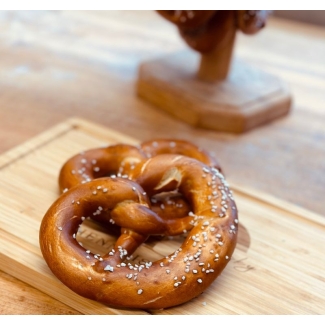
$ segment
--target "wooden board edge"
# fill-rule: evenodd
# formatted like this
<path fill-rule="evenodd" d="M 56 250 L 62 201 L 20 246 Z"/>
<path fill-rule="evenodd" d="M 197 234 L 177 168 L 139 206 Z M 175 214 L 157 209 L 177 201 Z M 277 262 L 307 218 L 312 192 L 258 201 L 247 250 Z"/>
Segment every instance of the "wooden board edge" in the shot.
<path fill-rule="evenodd" d="M 71 130 L 72 125 L 66 122 L 58 124 L 47 130 L 37 135 L 14 147 L 1 154 L 0 159 L 0 169 L 1 169 L 12 163 L 12 162 L 21 158 L 40 147 L 53 140 L 53 138 L 60 137 L 58 136 L 63 135 Z"/>
<path fill-rule="evenodd" d="M 114 138 L 122 139 L 118 142 L 125 142 L 135 145 L 139 143 L 139 140 L 133 138 L 111 129 L 103 125 L 75 116 L 73 116 L 28 140 L 0 155 L 0 170 L 12 162 L 28 154 L 31 150 L 35 150 L 39 147 L 74 129 L 80 129 L 92 133 L 104 138 L 109 135 Z M 325 217 L 309 210 L 285 201 L 263 192 L 242 185 L 235 182 L 229 182 L 231 187 L 235 191 L 240 192 L 242 195 L 273 206 L 287 212 L 298 215 L 302 218 L 316 223 L 322 226 L 325 226 Z"/>
<path fill-rule="evenodd" d="M 99 302 L 87 299 L 80 296 L 72 291 L 64 285 L 53 275 L 49 269 L 40 276 L 39 274 L 39 270 L 36 270 L 37 265 L 43 264 L 46 268 L 46 264 L 42 256 L 37 253 L 35 247 L 29 243 L 29 245 L 21 239 L 0 229 L 0 246 L 6 248 L 5 250 L 0 252 L 1 263 L 0 264 L 1 270 L 28 284 L 44 293 L 78 311 L 84 314 L 93 315 L 93 314 L 102 315 L 151 315 L 147 312 L 142 310 L 117 309 L 106 306 Z M 24 263 L 24 260 L 32 261 L 35 263 Z M 58 291 L 58 286 L 62 287 Z"/>
<path fill-rule="evenodd" d="M 64 121 L 57 124 L 45 131 L 2 153 L 0 156 L 0 170 L 6 166 L 16 160 L 20 159 L 34 150 L 45 145 L 55 139 L 65 134 L 73 129 L 82 129 L 86 131 L 90 131 L 94 134 L 97 134 L 102 137 L 109 134 L 131 144 L 136 144 L 139 142 L 134 139 L 116 131 L 109 129 L 102 125 L 87 121 L 87 120 L 77 117 L 71 117 Z"/>
<path fill-rule="evenodd" d="M 307 221 L 312 222 L 322 227 L 325 227 L 325 216 L 321 215 L 299 206 L 289 202 L 285 201 L 274 196 L 261 191 L 255 190 L 239 184 L 234 183 L 229 180 L 230 188 L 241 195 L 247 197 L 279 209 L 285 212 L 289 213 Z"/>
<path fill-rule="evenodd" d="M 118 141 L 120 142 L 126 142 L 135 145 L 139 143 L 139 140 L 133 138 L 117 131 L 105 126 L 98 123 L 86 120 L 82 118 L 77 117 L 73 117 L 68 119 L 65 123 L 67 123 L 73 126 L 73 128 L 80 129 L 85 131 L 90 132 L 104 138 L 108 135 L 109 135 L 115 138 L 122 139 Z"/>

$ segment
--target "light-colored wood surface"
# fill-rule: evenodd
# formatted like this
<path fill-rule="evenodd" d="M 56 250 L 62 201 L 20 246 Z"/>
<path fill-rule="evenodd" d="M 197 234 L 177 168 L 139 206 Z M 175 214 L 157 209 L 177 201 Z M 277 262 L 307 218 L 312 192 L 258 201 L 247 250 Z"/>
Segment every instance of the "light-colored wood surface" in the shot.
<path fill-rule="evenodd" d="M 245 188 L 231 184 L 240 215 L 240 222 L 238 243 L 233 257 L 221 275 L 202 295 L 183 305 L 164 310 L 156 310 L 142 311 L 113 309 L 96 302 L 80 297 L 65 286 L 52 274 L 43 258 L 39 248 L 38 233 L 42 217 L 50 206 L 59 195 L 57 177 L 62 164 L 72 155 L 88 149 L 116 143 L 126 143 L 135 144 L 135 140 L 97 125 L 78 119 L 73 119 L 59 125 L 2 156 L 0 168 L 0 194 L 2 214 L 0 220 L 0 269 L 64 303 L 84 314 L 154 314 L 158 315 L 173 314 L 181 315 L 200 314 L 323 314 L 325 310 L 325 280 L 323 274 L 325 262 L 322 258 L 325 241 L 324 233 L 325 219 L 318 215 L 305 210 L 300 210 L 286 202 L 269 199 L 261 193 L 253 194 Z M 85 248 L 102 255 L 111 249 L 117 237 L 108 235 L 104 228 L 88 219 L 82 226 L 77 238 Z M 142 246 L 134 253 L 132 262 L 139 264 L 143 261 L 154 261 L 176 251 L 183 240 L 182 235 L 180 239 L 167 237 L 164 241 L 151 241 Z"/>
<path fill-rule="evenodd" d="M 240 136 L 192 128 L 147 104 L 136 96 L 135 87 L 138 66 L 143 62 L 156 57 L 161 57 L 183 50 L 185 46 L 173 27 L 152 11 L 95 12 L 55 11 L 12 12 L 0 11 L 0 152 L 3 153 L 71 116 L 79 116 L 108 127 L 141 141 L 155 137 L 176 137 L 191 140 L 216 152 L 228 179 L 294 204 L 325 216 L 324 192 L 325 188 L 325 128 L 324 124 L 325 106 L 325 29 L 271 18 L 265 29 L 254 37 L 238 35 L 235 52 L 238 58 L 277 76 L 287 82 L 293 96 L 293 108 L 289 116 Z M 0 273 L 0 296 L 1 314 L 43 314 L 69 313 L 74 309 L 55 303 L 49 296 L 47 301 L 41 293 L 38 300 L 31 287 L 6 274 Z"/>

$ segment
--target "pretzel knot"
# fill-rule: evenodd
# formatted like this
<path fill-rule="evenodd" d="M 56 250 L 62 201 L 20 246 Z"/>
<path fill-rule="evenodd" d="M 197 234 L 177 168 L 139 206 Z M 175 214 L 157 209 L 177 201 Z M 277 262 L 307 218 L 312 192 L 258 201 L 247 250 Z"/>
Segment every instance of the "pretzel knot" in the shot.
<path fill-rule="evenodd" d="M 235 248 L 238 227 L 237 210 L 231 191 L 221 172 L 216 168 L 215 161 L 207 154 L 199 156 L 200 160 L 180 154 L 181 143 L 177 143 L 176 149 L 157 151 L 151 143 L 146 143 L 139 148 L 122 145 L 113 146 L 103 149 L 94 149 L 73 157 L 61 169 L 59 180 L 61 189 L 70 186 L 51 206 L 43 218 L 40 230 L 40 245 L 43 256 L 53 273 L 67 286 L 80 295 L 115 307 L 149 309 L 161 309 L 181 304 L 201 294 L 216 278 L 226 266 Z M 114 247 L 102 257 L 92 253 L 81 246 L 76 239 L 78 228 L 84 220 L 88 216 L 109 226 L 113 224 L 121 229 Z M 126 261 L 150 235 L 163 235 L 174 236 L 182 234 L 186 237 L 180 247 L 174 252 L 159 260 L 138 265 Z M 102 167 L 101 175 L 97 178 L 92 174 L 98 162 Z M 69 169 L 71 177 L 62 177 Z M 153 205 L 162 199 L 159 209 Z M 206 159 L 210 160 L 210 165 L 201 161 Z M 120 174 L 121 168 L 129 174 Z M 70 167 L 77 166 L 79 171 Z"/>
<path fill-rule="evenodd" d="M 269 15 L 270 15 L 270 11 L 266 10 L 158 10 L 157 12 L 168 21 L 176 25 L 181 36 L 186 43 L 193 49 L 202 53 L 207 53 L 214 50 L 216 48 L 224 49 L 224 41 L 232 34 L 230 30 L 237 29 L 246 34 L 254 34 L 261 30 L 265 25 Z"/>

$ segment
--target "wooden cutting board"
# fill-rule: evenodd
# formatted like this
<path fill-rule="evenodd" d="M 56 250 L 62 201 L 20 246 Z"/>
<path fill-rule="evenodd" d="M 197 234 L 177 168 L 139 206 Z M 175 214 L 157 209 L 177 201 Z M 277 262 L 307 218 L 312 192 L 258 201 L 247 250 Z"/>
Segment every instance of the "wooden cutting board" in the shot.
<path fill-rule="evenodd" d="M 40 252 L 38 238 L 40 223 L 45 212 L 58 196 L 57 177 L 62 164 L 70 157 L 80 151 L 104 145 L 122 142 L 136 144 L 136 140 L 87 121 L 75 118 L 67 120 L 44 133 L 0 156 L 0 269 L 50 295 L 84 314 L 325 314 L 325 218 L 259 192 L 258 193 L 235 184 L 230 183 L 238 207 L 240 224 L 238 245 L 232 258 L 227 267 L 206 292 L 184 305 L 164 310 L 154 311 L 139 311 L 114 309 L 78 296 L 65 286 L 51 273 Z M 106 252 L 114 241 L 114 237 L 107 235 L 99 225 L 89 222 L 81 227 L 80 240 L 94 251 Z M 168 239 L 162 242 L 150 241 L 135 254 L 137 259 L 157 259 L 176 250 L 180 244 L 180 239 Z M 304 190 L 303 182 L 300 190 Z"/>

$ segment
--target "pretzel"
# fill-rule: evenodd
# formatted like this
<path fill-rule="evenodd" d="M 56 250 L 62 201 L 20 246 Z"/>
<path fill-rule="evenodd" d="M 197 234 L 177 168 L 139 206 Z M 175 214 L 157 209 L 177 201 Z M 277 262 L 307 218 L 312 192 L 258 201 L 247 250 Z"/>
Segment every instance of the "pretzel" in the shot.
<path fill-rule="evenodd" d="M 126 178 L 130 177 L 129 172 L 138 164 L 146 159 L 163 153 L 180 154 L 202 161 L 204 163 L 221 171 L 219 163 L 213 154 L 185 140 L 171 139 L 154 139 L 156 140 L 146 141 L 137 146 L 122 144 L 111 145 L 106 147 L 97 148 L 84 151 L 70 158 L 62 167 L 59 176 L 59 187 L 61 192 L 65 192 L 70 188 L 81 183 L 89 182 L 90 180 L 110 175 L 114 177 L 116 176 Z M 159 214 L 161 217 L 173 215 L 173 217 L 182 216 L 189 212 L 188 203 L 175 193 L 169 193 L 169 195 L 162 195 L 151 198 L 152 210 Z M 103 221 L 100 214 L 91 217 L 98 221 Z"/>
<path fill-rule="evenodd" d="M 59 177 L 59 183 L 60 191 L 63 192 L 78 184 L 87 182 L 93 179 L 109 175 L 114 175 L 128 177 L 128 172 L 134 168 L 136 164 L 150 157 L 165 153 L 180 154 L 197 159 L 221 171 L 220 165 L 212 153 L 210 153 L 185 140 L 165 139 L 157 139 L 144 142 L 137 147 L 125 144 L 119 144 L 83 151 L 72 157 L 65 163 L 61 169 Z"/>
<path fill-rule="evenodd" d="M 113 307 L 124 308 L 159 309 L 178 305 L 188 301 L 202 293 L 216 278 L 227 265 L 235 248 L 236 243 L 238 222 L 236 205 L 227 183 L 219 170 L 196 159 L 177 154 L 159 154 L 148 159 L 141 160 L 129 172 L 129 178 L 117 177 L 101 177 L 73 186 L 59 197 L 48 210 L 42 221 L 40 231 L 40 245 L 43 256 L 53 273 L 67 286 L 80 295 L 103 303 Z M 122 230 L 112 250 L 102 257 L 83 248 L 76 240 L 76 234 L 85 217 L 100 214 L 108 224 L 118 225 Z M 140 265 L 132 264 L 128 261 L 135 250 L 152 235 L 176 236 L 182 234 L 187 235 L 179 249 L 157 261 L 148 262 Z M 186 201 L 192 210 L 184 215 L 166 215 L 162 217 L 151 209 L 150 197 L 172 192 L 179 193 Z"/>
<path fill-rule="evenodd" d="M 148 158 L 158 155 L 163 154 L 178 154 L 187 156 L 198 160 L 204 163 L 221 171 L 221 168 L 217 159 L 215 158 L 214 153 L 205 150 L 189 142 L 184 140 L 164 139 L 157 139 L 155 140 L 148 141 L 141 143 L 140 147 L 145 153 Z"/>
<path fill-rule="evenodd" d="M 248 34 L 254 34 L 256 33 L 265 26 L 266 22 L 267 19 L 270 13 L 270 11 L 266 10 L 238 10 L 237 15 L 237 21 L 238 29 L 240 29 L 243 33 Z"/>
<path fill-rule="evenodd" d="M 61 192 L 65 192 L 72 187 L 79 184 L 88 182 L 93 179 L 105 176 L 116 175 L 123 176 L 127 171 L 132 169 L 138 163 L 146 159 L 146 155 L 138 148 L 132 145 L 120 144 L 83 151 L 69 159 L 61 168 L 59 176 L 59 187 Z"/>
<path fill-rule="evenodd" d="M 264 27 L 270 11 L 266 10 L 158 10 L 157 12 L 166 19 L 177 26 L 178 29 L 181 36 L 188 45 L 195 50 L 201 53 L 206 53 L 212 51 L 219 45 L 223 49 L 225 39 L 231 32 L 232 29 L 238 29 L 247 34 L 255 34 Z"/>

